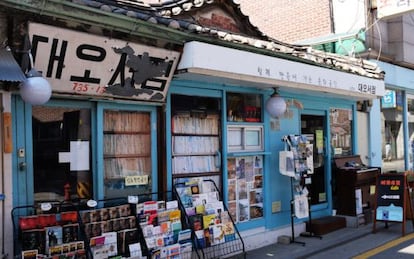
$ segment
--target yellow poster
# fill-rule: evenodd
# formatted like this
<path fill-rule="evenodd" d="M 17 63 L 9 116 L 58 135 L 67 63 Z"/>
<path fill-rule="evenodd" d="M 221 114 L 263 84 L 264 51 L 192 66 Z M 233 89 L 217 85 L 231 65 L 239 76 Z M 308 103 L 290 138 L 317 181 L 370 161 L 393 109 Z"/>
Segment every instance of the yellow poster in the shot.
<path fill-rule="evenodd" d="M 315 139 L 316 137 L 315 142 L 318 155 L 319 154 L 323 153 L 323 130 L 315 130 Z"/>

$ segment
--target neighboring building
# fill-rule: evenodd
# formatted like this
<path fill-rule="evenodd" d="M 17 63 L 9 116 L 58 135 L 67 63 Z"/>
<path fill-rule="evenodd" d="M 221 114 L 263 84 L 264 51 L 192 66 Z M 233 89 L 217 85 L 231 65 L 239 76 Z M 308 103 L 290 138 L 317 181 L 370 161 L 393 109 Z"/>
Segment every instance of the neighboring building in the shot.
<path fill-rule="evenodd" d="M 362 57 L 377 63 L 384 69 L 387 92 L 386 96 L 379 101 L 374 101 L 369 116 L 359 112 L 358 121 L 367 126 L 368 131 L 360 138 L 359 153 L 368 165 L 382 166 L 384 171 L 392 170 L 401 171 L 413 169 L 413 128 L 412 107 L 414 86 L 411 81 L 414 61 L 411 53 L 413 40 L 409 36 L 414 25 L 412 21 L 412 4 L 408 1 L 342 1 L 338 0 L 316 1 L 305 1 L 293 7 L 295 1 L 270 1 L 260 6 L 246 0 L 240 0 L 243 12 L 251 18 L 252 23 L 264 31 L 270 36 L 293 44 L 310 45 L 323 50 L 355 57 Z M 272 26 L 284 22 L 284 26 Z"/>
<path fill-rule="evenodd" d="M 330 7 L 331 1 L 308 0 L 304 1 L 278 0 L 279 1 L 267 0 L 263 0 L 258 3 L 255 1 L 241 0 L 239 1 L 242 12 L 249 17 L 251 23 L 255 25 L 268 36 L 283 42 L 292 44 L 301 40 L 315 37 L 315 35 L 326 35 L 331 33 L 333 29 L 331 19 L 331 9 Z"/>
<path fill-rule="evenodd" d="M 3 219 L 1 240 L 4 254 L 18 253 L 18 235 L 11 218 L 11 209 L 44 201 L 104 199 L 154 192 L 161 193 L 173 191 L 178 182 L 196 178 L 212 179 L 221 191 L 223 200 L 237 224 L 248 250 L 276 242 L 278 235 L 297 235 L 305 230 L 306 217 L 291 218 L 292 178 L 279 174 L 279 152 L 287 149 L 287 143 L 281 140 L 290 135 L 307 134 L 314 146 L 313 174 L 310 178 L 312 217 L 316 218 L 332 214 L 331 161 L 334 155 L 355 153 L 358 124 L 349 122 L 357 115 L 357 100 L 375 100 L 384 95 L 383 72 L 373 63 L 280 42 L 269 38 L 250 22 L 233 1 L 175 1 L 151 5 L 114 1 L 61 1 L 23 2 L 16 0 L 2 0 L 0 42 L 7 42 L 25 73 L 32 63 L 52 85 L 52 98 L 44 104 L 32 105 L 22 99 L 17 85 L 0 78 L 4 122 L 1 129 L 12 131 L 12 148 L 8 148 L 11 136 L 6 134 L 2 158 L 2 204 L 0 209 Z M 277 93 L 286 101 L 287 110 L 272 118 L 266 108 L 267 100 Z M 301 157 L 301 166 L 306 157 Z"/>

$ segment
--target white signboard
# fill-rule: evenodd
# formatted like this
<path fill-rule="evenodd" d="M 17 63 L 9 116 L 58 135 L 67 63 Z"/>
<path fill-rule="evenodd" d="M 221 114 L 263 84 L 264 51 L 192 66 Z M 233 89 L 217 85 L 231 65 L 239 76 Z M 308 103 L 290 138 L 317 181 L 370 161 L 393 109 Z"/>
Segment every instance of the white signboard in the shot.
<path fill-rule="evenodd" d="M 29 29 L 35 68 L 40 71 L 50 83 L 54 92 L 101 96 L 105 96 L 161 102 L 165 99 L 167 91 L 178 61 L 179 53 L 167 50 L 104 37 L 41 24 L 31 23 Z"/>
<path fill-rule="evenodd" d="M 408 0 L 377 0 L 377 17 L 380 18 L 389 18 L 393 16 L 400 15 L 404 13 L 409 12 L 414 10 L 414 4 L 412 1 Z"/>
<path fill-rule="evenodd" d="M 195 73 L 203 73 L 207 75 L 218 75 L 235 79 L 240 78 L 247 80 L 267 80 L 272 87 L 279 85 L 293 88 L 327 92 L 349 96 L 354 96 L 367 99 L 372 99 L 385 95 L 385 85 L 384 81 L 341 71 L 284 59 L 262 55 L 214 45 L 198 42 L 189 42 L 185 44 L 183 53 L 177 70 L 185 70 Z"/>

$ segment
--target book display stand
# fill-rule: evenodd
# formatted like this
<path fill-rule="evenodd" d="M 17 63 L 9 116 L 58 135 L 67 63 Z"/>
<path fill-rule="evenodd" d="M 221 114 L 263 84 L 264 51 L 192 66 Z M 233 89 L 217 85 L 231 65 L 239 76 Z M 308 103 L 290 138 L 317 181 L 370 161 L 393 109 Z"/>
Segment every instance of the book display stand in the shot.
<path fill-rule="evenodd" d="M 121 256 L 124 258 L 170 258 L 179 257 L 185 259 L 195 258 L 197 254 L 193 254 L 193 246 L 189 230 L 183 229 L 183 225 L 181 219 L 181 212 L 179 209 L 177 200 L 164 199 L 164 196 L 171 196 L 171 194 L 162 196 L 155 193 L 150 193 L 124 198 L 115 198 L 98 201 L 95 209 L 82 211 L 79 213 L 82 220 L 83 225 L 91 253 L 92 259 L 105 254 L 104 258 L 116 256 Z M 100 217 L 100 221 L 94 220 Z"/>
<path fill-rule="evenodd" d="M 112 198 L 95 201 L 91 200 L 70 206 L 64 206 L 60 203 L 44 203 L 37 205 L 22 206 L 13 208 L 12 212 L 13 225 L 16 232 L 14 243 L 16 258 L 73 258 L 77 259 L 88 258 L 109 258 L 113 257 L 126 258 L 177 258 L 186 259 L 199 258 L 198 251 L 194 248 L 191 229 L 185 229 L 182 220 L 182 215 L 178 201 L 173 199 L 171 193 L 160 195 L 156 193 L 142 194 L 125 198 Z"/>
<path fill-rule="evenodd" d="M 290 176 L 291 190 L 291 201 L 290 205 L 291 211 L 291 243 L 296 243 L 304 246 L 306 243 L 295 240 L 294 224 L 295 218 L 308 218 L 308 231 L 300 235 L 304 237 L 315 237 L 322 238 L 322 237 L 314 234 L 312 230 L 312 223 L 310 203 L 310 190 L 309 186 L 311 179 L 308 175 L 312 173 L 311 169 L 313 162 L 312 146 L 309 143 L 304 135 L 289 135 L 282 138 L 285 143 L 285 151 L 280 152 L 280 164 L 284 163 L 280 170 L 282 174 Z"/>
<path fill-rule="evenodd" d="M 105 258 L 120 255 L 126 257 L 130 257 L 133 252 L 130 245 L 135 244 L 139 244 L 139 238 L 136 217 L 133 211 L 133 206 L 127 202 L 127 198 L 114 198 L 110 199 L 106 199 L 96 201 L 92 200 L 88 201 L 88 208 L 79 212 L 80 218 L 81 230 L 85 237 L 85 241 L 89 254 L 90 258 L 100 257 Z M 136 249 L 140 252 L 141 249 Z"/>
<path fill-rule="evenodd" d="M 136 213 L 138 220 L 138 228 L 140 232 L 143 251 L 143 255 L 145 255 L 149 258 L 180 258 L 184 259 L 199 258 L 197 251 L 193 249 L 194 247 L 191 237 L 191 230 L 186 228 L 182 220 L 182 214 L 176 199 L 172 199 L 170 192 L 167 199 L 156 199 L 153 194 L 145 200 L 140 198 L 141 202 L 136 204 Z"/>
<path fill-rule="evenodd" d="M 50 201 L 46 201 L 34 205 L 30 205 L 14 207 L 11 212 L 14 234 L 14 248 L 15 258 L 51 258 L 58 255 L 62 258 L 87 258 L 87 248 L 80 230 L 78 208 L 78 204 L 74 204 L 65 202 Z"/>
<path fill-rule="evenodd" d="M 218 258 L 236 256 L 241 256 L 246 257 L 245 246 L 238 230 L 227 208 L 221 199 L 221 195 L 218 188 L 213 180 L 203 180 L 196 182 L 175 183 L 173 190 L 179 202 L 179 205 L 183 214 L 186 226 L 191 229 L 193 241 L 195 248 L 199 251 L 202 258 Z"/>

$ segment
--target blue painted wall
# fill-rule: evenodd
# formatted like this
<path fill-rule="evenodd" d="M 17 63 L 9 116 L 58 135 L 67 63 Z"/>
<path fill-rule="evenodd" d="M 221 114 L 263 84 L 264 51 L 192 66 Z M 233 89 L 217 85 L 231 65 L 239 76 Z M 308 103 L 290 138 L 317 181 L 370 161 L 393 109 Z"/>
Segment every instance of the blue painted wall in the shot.
<path fill-rule="evenodd" d="M 289 93 L 280 91 L 280 95 L 287 99 L 294 99 L 299 101 L 303 104 L 304 109 L 300 110 L 293 106 L 288 107 L 292 113 L 291 118 L 282 118 L 279 120 L 280 126 L 280 130 L 272 130 L 270 124 L 275 121 L 265 113 L 264 120 L 265 135 L 264 188 L 264 218 L 238 224 L 239 231 L 264 226 L 269 229 L 285 227 L 291 223 L 290 215 L 291 185 L 290 178 L 279 173 L 279 158 L 278 153 L 286 147 L 282 140 L 283 136 L 290 134 L 300 134 L 300 117 L 302 113 L 321 115 L 326 115 L 326 122 L 329 126 L 329 112 L 331 108 L 335 108 L 354 109 L 354 101 L 330 97 L 328 98 L 320 95 L 307 95 L 299 93 Z M 263 108 L 265 102 L 274 91 L 266 89 L 249 88 L 245 86 L 233 85 L 224 85 L 193 81 L 173 80 L 169 93 L 175 93 L 189 95 L 196 95 L 217 97 L 222 98 L 223 106 L 225 102 L 226 91 L 237 92 L 244 92 L 262 94 L 264 98 Z M 320 204 L 312 207 L 312 216 L 319 217 L 331 214 L 332 204 L 332 197 L 327 195 L 328 202 L 324 204 Z M 171 116 L 171 108 L 168 100 L 167 104 L 167 158 L 171 157 L 171 147 L 168 143 L 171 143 Z M 329 173 L 331 170 L 331 151 L 328 144 L 330 141 L 328 133 L 324 144 L 326 147 L 326 165 Z M 225 150 L 226 136 L 226 119 L 223 119 L 223 162 L 227 158 Z M 167 159 L 167 168 L 168 186 L 172 186 L 171 160 Z M 272 213 L 271 206 L 274 201 L 281 201 L 281 211 L 276 213 Z M 227 172 L 223 171 L 224 192 L 226 193 L 226 177 Z M 326 187 L 327 193 L 331 193 L 331 188 L 329 184 Z M 222 106 L 222 115 L 225 116 L 226 107 Z M 327 175 L 326 183 L 330 183 L 330 174 Z M 226 166 L 223 166 L 224 170 L 226 170 Z"/>

